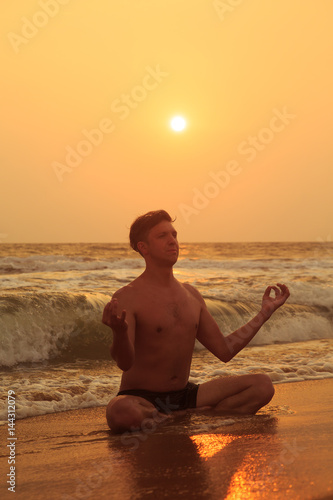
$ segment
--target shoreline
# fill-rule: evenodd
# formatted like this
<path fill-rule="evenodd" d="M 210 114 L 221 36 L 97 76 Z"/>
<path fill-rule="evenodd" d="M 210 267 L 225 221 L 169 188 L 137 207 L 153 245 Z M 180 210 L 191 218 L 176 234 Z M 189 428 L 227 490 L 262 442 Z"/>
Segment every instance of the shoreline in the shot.
<path fill-rule="evenodd" d="M 112 396 L 118 392 L 121 379 L 121 370 L 110 360 L 93 360 L 79 359 L 74 363 L 51 363 L 21 366 L 1 372 L 4 387 L 17 392 L 16 418 L 21 420 L 33 416 L 106 405 Z M 333 351 L 333 338 L 285 344 L 274 344 L 261 346 L 249 345 L 227 364 L 223 364 L 211 353 L 204 349 L 194 350 L 191 367 L 190 380 L 199 384 L 220 376 L 239 375 L 256 372 L 268 374 L 275 385 L 306 380 L 320 380 L 333 377 L 332 355 Z M 7 419 L 7 405 L 4 397 L 0 402 L 0 427 Z"/>
<path fill-rule="evenodd" d="M 83 498 L 134 499 L 149 498 L 248 499 L 333 499 L 333 480 L 331 476 L 333 460 L 333 379 L 321 379 L 275 385 L 276 393 L 270 404 L 256 415 L 247 417 L 224 417 L 196 412 L 177 417 L 155 427 L 146 426 L 144 432 L 114 436 L 108 429 L 105 419 L 105 407 L 81 409 L 30 417 L 16 421 L 15 494 L 18 499 L 68 499 Z M 4 478 L 9 472 L 8 458 L 10 449 L 4 445 L 0 460 L 2 471 L 0 489 L 2 498 L 10 498 Z M 8 427 L 0 426 L 1 444 L 7 443 Z"/>

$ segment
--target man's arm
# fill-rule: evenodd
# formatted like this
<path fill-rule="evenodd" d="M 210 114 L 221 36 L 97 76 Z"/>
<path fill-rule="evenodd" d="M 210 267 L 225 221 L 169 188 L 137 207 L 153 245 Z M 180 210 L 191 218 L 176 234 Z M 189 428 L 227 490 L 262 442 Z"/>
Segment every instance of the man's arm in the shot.
<path fill-rule="evenodd" d="M 118 317 L 118 310 L 121 303 L 121 298 L 118 299 L 118 295 L 122 296 L 116 292 L 109 303 L 104 307 L 102 322 L 113 329 L 113 342 L 110 348 L 110 353 L 113 359 L 116 361 L 117 365 L 121 370 L 126 371 L 132 367 L 135 357 L 134 345 L 135 335 L 135 319 L 133 313 L 122 308 L 122 313 Z"/>
<path fill-rule="evenodd" d="M 276 286 L 268 286 L 263 296 L 261 309 L 259 313 L 246 324 L 229 335 L 224 337 L 215 321 L 209 312 L 204 301 L 198 292 L 195 293 L 201 298 L 202 308 L 199 326 L 197 334 L 197 339 L 211 352 L 222 361 L 227 362 L 229 361 L 248 344 L 263 325 L 268 320 L 275 310 L 279 308 L 286 301 L 290 294 L 288 289 L 285 285 L 279 284 Z M 275 297 L 269 297 L 272 289 L 275 293 Z"/>

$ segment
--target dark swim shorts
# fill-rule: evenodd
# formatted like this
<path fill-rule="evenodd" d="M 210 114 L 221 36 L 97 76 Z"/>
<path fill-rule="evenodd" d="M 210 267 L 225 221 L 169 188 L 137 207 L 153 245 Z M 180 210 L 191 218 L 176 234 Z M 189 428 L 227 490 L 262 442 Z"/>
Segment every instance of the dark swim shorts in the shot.
<path fill-rule="evenodd" d="M 163 392 L 156 392 L 140 389 L 136 389 L 119 391 L 117 395 L 131 395 L 141 397 L 153 404 L 157 410 L 163 413 L 170 413 L 173 411 L 182 410 L 196 407 L 196 402 L 199 385 L 191 382 L 188 382 L 185 388 L 177 391 Z"/>

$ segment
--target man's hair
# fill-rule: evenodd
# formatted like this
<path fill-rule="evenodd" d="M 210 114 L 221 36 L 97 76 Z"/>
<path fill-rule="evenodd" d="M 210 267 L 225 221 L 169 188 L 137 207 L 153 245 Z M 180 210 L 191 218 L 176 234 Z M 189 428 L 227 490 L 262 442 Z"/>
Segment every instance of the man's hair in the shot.
<path fill-rule="evenodd" d="M 149 231 L 155 226 L 162 221 L 165 220 L 169 222 L 174 222 L 170 215 L 164 210 L 158 210 L 152 211 L 138 217 L 132 224 L 130 230 L 129 236 L 130 240 L 130 244 L 133 249 L 141 254 L 140 250 L 138 249 L 137 244 L 141 241 L 146 241 Z"/>

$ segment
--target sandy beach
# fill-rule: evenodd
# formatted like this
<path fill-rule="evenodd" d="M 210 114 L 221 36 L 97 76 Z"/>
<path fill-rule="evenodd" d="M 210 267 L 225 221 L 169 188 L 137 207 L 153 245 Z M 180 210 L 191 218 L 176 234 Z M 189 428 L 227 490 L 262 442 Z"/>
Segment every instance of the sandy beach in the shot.
<path fill-rule="evenodd" d="M 160 424 L 147 425 L 143 432 L 119 436 L 112 435 L 107 428 L 104 415 L 105 407 L 76 410 L 23 419 L 16 422 L 15 462 L 15 499 L 58 499 L 95 498 L 122 499 L 177 498 L 245 500 L 249 499 L 333 499 L 333 428 L 332 424 L 333 406 L 333 379 L 324 379 L 276 385 L 276 393 L 270 405 L 263 411 L 252 417 L 224 417 L 205 414 L 186 414 Z M 9 471 L 8 457 L 10 448 L 6 449 L 8 428 L 2 425 L 0 432 L 2 446 L 1 461 L 1 498 L 13 498 L 3 478 Z"/>

